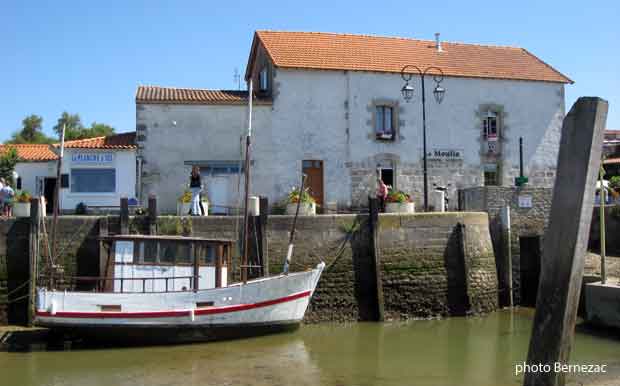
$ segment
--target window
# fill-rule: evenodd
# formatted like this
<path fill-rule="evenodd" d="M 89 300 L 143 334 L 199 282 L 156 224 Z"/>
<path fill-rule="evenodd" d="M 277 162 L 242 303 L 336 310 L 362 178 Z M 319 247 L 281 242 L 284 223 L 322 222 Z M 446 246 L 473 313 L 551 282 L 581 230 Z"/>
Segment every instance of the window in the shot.
<path fill-rule="evenodd" d="M 487 186 L 498 186 L 500 185 L 499 180 L 499 169 L 497 165 L 498 164 L 488 164 L 484 165 L 484 185 Z"/>
<path fill-rule="evenodd" d="M 392 106 L 384 105 L 379 105 L 375 107 L 375 131 L 377 139 L 386 140 L 394 140 L 393 115 L 393 110 Z"/>
<path fill-rule="evenodd" d="M 389 187 L 395 188 L 394 187 L 394 176 L 393 169 L 391 168 L 381 168 L 380 171 L 380 178 L 383 182 L 383 183 Z"/>
<path fill-rule="evenodd" d="M 266 67 L 259 72 L 259 90 L 264 92 L 268 90 L 269 86 L 268 77 L 268 72 Z"/>
<path fill-rule="evenodd" d="M 489 111 L 486 116 L 483 120 L 483 139 L 490 141 L 497 140 L 499 134 L 498 125 L 498 118 L 497 113 Z"/>
<path fill-rule="evenodd" d="M 116 191 L 116 186 L 115 169 L 96 169 L 71 169 L 71 193 L 112 193 Z"/>

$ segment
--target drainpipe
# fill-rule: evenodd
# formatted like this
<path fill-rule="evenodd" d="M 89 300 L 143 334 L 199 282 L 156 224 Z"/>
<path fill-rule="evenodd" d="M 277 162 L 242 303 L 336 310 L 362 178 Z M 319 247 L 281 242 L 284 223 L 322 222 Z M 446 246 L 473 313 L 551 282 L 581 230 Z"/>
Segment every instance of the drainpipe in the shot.
<path fill-rule="evenodd" d="M 139 205 L 142 206 L 142 184 L 141 180 L 142 170 L 142 162 L 143 160 L 141 156 L 137 156 L 136 159 L 137 163 L 136 190 L 135 188 L 136 194 L 136 195 L 139 201 Z"/>
<path fill-rule="evenodd" d="M 601 283 L 604 284 L 606 283 L 606 269 L 605 265 L 606 259 L 605 218 L 605 212 L 606 190 L 603 184 L 603 179 L 605 171 L 602 165 L 601 166 L 599 174 L 600 178 L 600 188 L 599 192 L 600 202 L 599 208 L 600 234 L 600 245 L 601 267 Z"/>

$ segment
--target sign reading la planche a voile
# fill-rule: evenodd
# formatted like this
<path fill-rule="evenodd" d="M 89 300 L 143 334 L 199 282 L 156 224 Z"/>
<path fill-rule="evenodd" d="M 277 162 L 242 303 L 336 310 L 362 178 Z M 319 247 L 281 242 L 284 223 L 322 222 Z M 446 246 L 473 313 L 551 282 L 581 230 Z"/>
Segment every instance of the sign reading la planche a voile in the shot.
<path fill-rule="evenodd" d="M 114 162 L 114 153 L 110 152 L 79 152 L 71 154 L 71 160 L 73 163 L 90 164 L 108 164 Z"/>

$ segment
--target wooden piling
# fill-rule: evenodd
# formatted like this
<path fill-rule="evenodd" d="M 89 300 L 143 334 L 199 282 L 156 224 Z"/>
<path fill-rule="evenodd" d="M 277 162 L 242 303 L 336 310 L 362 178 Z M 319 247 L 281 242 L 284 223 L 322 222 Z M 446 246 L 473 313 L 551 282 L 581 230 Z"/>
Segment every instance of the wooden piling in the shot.
<path fill-rule="evenodd" d="M 259 251 L 261 259 L 262 271 L 262 276 L 266 277 L 269 276 L 269 266 L 268 243 L 267 235 L 268 217 L 268 198 L 263 196 L 259 197 L 259 206 L 260 210 L 259 219 L 259 239 L 258 237 L 259 245 Z"/>
<path fill-rule="evenodd" d="M 110 247 L 108 243 L 101 239 L 108 236 L 109 232 L 108 223 L 108 217 L 105 216 L 100 218 L 98 222 L 99 228 L 99 261 L 100 265 L 99 276 L 104 278 L 113 277 L 114 273 L 113 271 L 114 265 L 111 259 Z M 106 292 L 108 291 L 112 292 L 114 284 L 113 281 L 109 281 L 103 280 L 103 282 L 98 284 L 99 288 Z"/>
<path fill-rule="evenodd" d="M 157 199 L 155 195 L 149 195 L 148 202 L 148 219 L 149 235 L 157 235 Z"/>
<path fill-rule="evenodd" d="M 378 242 L 379 218 L 379 200 L 373 197 L 369 197 L 369 216 L 368 220 L 369 228 L 369 251 L 372 262 L 372 266 L 374 270 L 374 284 L 376 296 L 376 301 L 375 320 L 380 322 L 384 321 L 384 299 L 383 294 L 380 261 L 380 252 Z"/>
<path fill-rule="evenodd" d="M 531 365 L 549 365 L 551 372 L 526 372 L 524 379 L 523 386 L 564 386 L 566 373 L 553 371 L 556 363 L 563 365 L 568 362 L 572 345 L 592 213 L 596 180 L 600 165 L 603 137 L 608 106 L 607 102 L 599 98 L 583 97 L 577 100 L 564 120 L 562 129 L 556 177 L 550 214 L 549 227 L 545 234 L 539 287 L 533 329 L 530 341 L 527 363 Z"/>
<path fill-rule="evenodd" d="M 36 290 L 38 274 L 39 247 L 40 235 L 40 223 L 41 219 L 40 202 L 39 197 L 30 199 L 30 222 L 29 245 L 29 275 L 30 279 L 29 284 L 28 320 L 28 326 L 32 326 L 36 309 Z"/>
<path fill-rule="evenodd" d="M 509 205 L 502 208 L 500 213 L 501 231 L 501 246 L 502 270 L 500 273 L 500 306 L 507 306 L 512 307 L 514 304 L 513 296 L 512 259 L 511 238 L 510 209 Z"/>
<path fill-rule="evenodd" d="M 125 235 L 130 233 L 129 232 L 129 215 L 128 198 L 123 196 L 120 200 L 120 233 Z"/>

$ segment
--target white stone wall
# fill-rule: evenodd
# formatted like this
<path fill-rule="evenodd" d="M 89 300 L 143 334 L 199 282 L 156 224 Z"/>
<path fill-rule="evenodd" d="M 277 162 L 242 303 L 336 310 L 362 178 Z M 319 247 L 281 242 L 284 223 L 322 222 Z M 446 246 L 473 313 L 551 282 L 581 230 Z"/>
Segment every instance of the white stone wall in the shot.
<path fill-rule="evenodd" d="M 273 81 L 273 106 L 256 106 L 253 123 L 254 133 L 252 193 L 269 196 L 271 204 L 282 199 L 293 186 L 299 185 L 302 160 L 324 160 L 324 203 L 337 202 L 341 206 L 365 204 L 366 196 L 374 190 L 374 175 L 378 164 L 395 166 L 396 188 L 410 192 L 419 204 L 422 200 L 422 113 L 419 78 L 414 78 L 415 98 L 406 104 L 399 93 L 403 83 L 399 74 L 339 71 L 319 71 L 275 69 Z M 441 85 L 447 90 L 442 104 L 437 104 L 431 94 L 435 83 L 427 77 L 427 150 L 452 148 L 464 150 L 464 159 L 455 161 L 429 161 L 429 189 L 435 184 L 450 185 L 451 202 L 456 204 L 455 192 L 458 188 L 483 185 L 480 108 L 485 105 L 497 105 L 503 108 L 503 153 L 500 158 L 503 185 L 511 185 L 519 166 L 518 137 L 523 136 L 525 172 L 533 186 L 551 186 L 554 180 L 561 125 L 564 114 L 564 91 L 561 83 L 461 78 L 446 78 Z M 162 210 L 174 212 L 175 200 L 187 182 L 190 168 L 183 163 L 188 160 L 231 160 L 240 158 L 241 136 L 246 132 L 246 106 L 180 105 L 139 105 L 137 109 L 137 130 L 140 153 L 144 158 L 142 199 L 152 192 L 159 196 Z M 380 142 L 375 140 L 372 122 L 372 107 L 375 100 L 391 101 L 397 103 L 400 124 L 395 142 Z"/>
<path fill-rule="evenodd" d="M 109 193 L 79 193 L 71 192 L 70 188 L 61 188 L 61 209 L 67 211 L 75 210 L 76 206 L 81 202 L 89 206 L 119 206 L 121 197 L 133 198 L 136 197 L 136 154 L 135 150 L 101 150 L 79 149 L 65 149 L 65 154 L 63 158 L 62 173 L 68 174 L 71 181 L 71 168 L 116 168 L 116 191 Z M 72 162 L 72 154 L 76 152 L 83 153 L 114 153 L 114 161 L 108 164 L 81 164 Z"/>
<path fill-rule="evenodd" d="M 155 194 L 158 198 L 158 207 L 162 213 L 174 213 L 176 209 L 176 201 L 188 184 L 191 167 L 187 162 L 202 161 L 231 161 L 243 159 L 241 138 L 247 131 L 247 107 L 243 105 L 189 105 L 167 104 L 138 104 L 137 109 L 137 139 L 139 156 L 143 157 L 141 198 L 145 202 L 149 194 Z M 265 128 L 269 126 L 271 106 L 257 105 L 254 109 L 254 136 L 266 137 Z M 226 176 L 231 179 L 230 186 L 236 188 L 238 183 L 236 174 Z M 209 196 L 208 178 L 203 183 Z M 236 190 L 230 194 L 237 195 Z M 236 197 L 232 197 L 231 201 L 235 201 Z"/>
<path fill-rule="evenodd" d="M 365 194 L 360 194 L 360 186 L 374 190 L 374 171 L 378 163 L 392 162 L 395 166 L 397 188 L 414 192 L 415 201 L 421 202 L 422 180 L 422 113 L 419 78 L 414 78 L 415 98 L 406 104 L 399 95 L 403 82 L 399 74 L 337 71 L 314 71 L 277 69 L 274 77 L 276 97 L 274 101 L 271 135 L 257 139 L 257 167 L 255 173 L 259 175 L 257 190 L 273 199 L 281 198 L 289 186 L 298 184 L 302 159 L 321 159 L 325 161 L 325 202 L 337 201 L 341 204 L 365 200 Z M 518 171 L 518 137 L 524 137 L 525 147 L 524 157 L 525 171 L 533 185 L 548 186 L 553 182 L 561 125 L 564 114 L 564 100 L 563 85 L 553 83 L 482 79 L 446 78 L 441 84 L 447 89 L 443 104 L 437 104 L 431 94 L 435 83 L 427 77 L 427 142 L 429 151 L 435 148 L 456 148 L 464 150 L 463 161 L 429 162 L 429 182 L 443 184 L 452 183 L 452 194 L 459 187 L 483 185 L 480 149 L 481 124 L 477 114 L 481 105 L 490 104 L 502 106 L 505 113 L 504 129 L 503 182 L 510 185 Z M 400 125 L 398 139 L 392 143 L 375 141 L 371 114 L 373 100 L 391 100 L 398 103 Z"/>
<path fill-rule="evenodd" d="M 57 161 L 42 161 L 40 162 L 18 162 L 15 166 L 15 170 L 22 179 L 22 190 L 28 191 L 34 196 L 38 195 L 36 182 L 38 177 L 42 178 L 47 177 L 56 177 Z"/>

